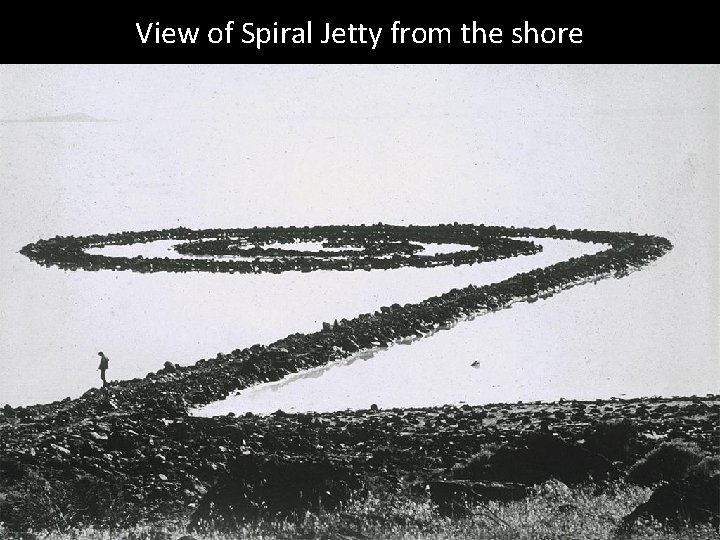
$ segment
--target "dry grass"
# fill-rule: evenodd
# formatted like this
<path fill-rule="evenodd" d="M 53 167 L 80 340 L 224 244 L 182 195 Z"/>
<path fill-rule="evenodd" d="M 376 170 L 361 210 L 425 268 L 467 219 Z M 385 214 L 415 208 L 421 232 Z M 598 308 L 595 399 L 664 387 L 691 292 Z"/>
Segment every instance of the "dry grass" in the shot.
<path fill-rule="evenodd" d="M 494 503 L 473 507 L 470 516 L 454 519 L 440 516 L 429 501 L 370 495 L 362 501 L 356 502 L 341 512 L 316 515 L 309 514 L 295 521 L 265 520 L 249 524 L 236 533 L 193 533 L 188 536 L 198 540 L 211 540 L 293 538 L 351 539 L 356 538 L 391 539 L 581 540 L 602 540 L 615 538 L 615 531 L 624 516 L 650 496 L 649 488 L 618 484 L 598 493 L 593 485 L 570 489 L 559 483 L 546 483 L 536 494 L 523 501 L 508 503 Z M 38 540 L 178 540 L 186 534 L 183 523 L 166 523 L 161 526 L 143 526 L 122 530 L 87 529 L 37 533 Z M 718 531 L 710 526 L 685 528 L 680 530 L 668 529 L 656 523 L 641 524 L 626 538 L 640 540 L 707 540 L 720 538 Z M 0 537 L 12 537 L 0 527 Z"/>

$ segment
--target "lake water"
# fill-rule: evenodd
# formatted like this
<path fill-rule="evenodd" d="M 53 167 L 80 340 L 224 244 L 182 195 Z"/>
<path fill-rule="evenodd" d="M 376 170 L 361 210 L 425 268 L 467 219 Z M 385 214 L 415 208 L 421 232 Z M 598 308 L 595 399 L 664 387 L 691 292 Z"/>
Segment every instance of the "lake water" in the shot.
<path fill-rule="evenodd" d="M 259 343 L 269 343 L 295 332 L 317 331 L 323 322 L 352 317 L 394 303 L 418 302 L 456 287 L 500 281 L 514 274 L 604 248 L 600 245 L 544 239 L 542 253 L 469 266 L 424 269 L 404 268 L 389 271 L 317 272 L 287 272 L 282 274 L 154 273 L 68 271 L 42 267 L 14 253 L 16 277 L 31 281 L 23 287 L 23 298 L 15 297 L 16 303 L 6 302 L 6 310 L 14 308 L 18 318 L 33 316 L 23 331 L 16 334 L 3 332 L 3 342 L 7 349 L 25 350 L 25 362 L 3 364 L 8 379 L 15 378 L 18 396 L 45 394 L 47 399 L 75 396 L 98 384 L 96 351 L 103 350 L 110 359 L 110 379 L 123 379 L 140 377 L 163 366 L 165 361 L 186 365 L 206 357 Z M 91 251 L 113 255 L 181 256 L 171 248 L 173 241 L 157 241 L 129 246 L 109 246 Z M 448 246 L 428 246 L 432 252 Z M 51 386 L 46 378 L 53 376 Z"/>
<path fill-rule="evenodd" d="M 199 417 L 248 412 L 268 414 L 280 409 L 287 412 L 326 411 L 367 408 L 373 403 L 382 408 L 436 406 L 447 404 L 479 404 L 535 400 L 582 399 L 660 395 L 669 396 L 717 391 L 717 380 L 699 381 L 696 369 L 701 362 L 679 362 L 668 365 L 665 334 L 672 330 L 672 305 L 662 305 L 665 292 L 656 284 L 668 281 L 672 254 L 622 279 L 607 279 L 577 287 L 539 301 L 515 303 L 509 308 L 467 320 L 423 338 L 404 341 L 306 372 L 292 375 L 280 381 L 258 385 L 194 411 Z M 580 252 L 583 246 L 573 242 L 568 245 L 556 240 L 547 244 L 544 256 L 548 260 L 573 250 Z M 666 309 L 663 325 L 645 325 L 648 309 Z M 527 267 L 527 261 L 513 261 L 517 268 Z M 491 272 L 494 278 L 500 277 L 501 268 L 497 267 Z M 682 358 L 682 349 L 671 351 Z"/>
<path fill-rule="evenodd" d="M 507 198 L 469 199 L 475 191 L 451 186 L 424 202 L 431 186 L 372 183 L 332 184 L 344 171 L 329 172 L 325 183 L 288 183 L 286 178 L 313 178 L 323 171 L 287 169 L 270 152 L 276 131 L 217 139 L 210 124 L 147 123 L 139 124 L 0 124 L 0 172 L 4 196 L 0 200 L 0 404 L 24 405 L 77 396 L 100 383 L 97 352 L 101 350 L 110 358 L 109 379 L 129 379 L 160 369 L 165 361 L 186 364 L 258 343 L 266 344 L 296 332 L 311 332 L 336 319 L 353 317 L 393 303 L 417 302 L 457 287 L 491 282 L 600 247 L 586 244 L 543 240 L 544 253 L 472 266 L 363 272 L 326 272 L 243 275 L 196 273 L 186 274 L 70 271 L 40 267 L 17 252 L 24 244 L 49 237 L 185 226 L 190 228 L 387 222 L 429 224 L 452 222 L 539 225 L 636 230 L 634 218 L 607 207 L 611 224 L 587 218 L 575 203 L 576 216 L 547 217 L 547 210 L 518 186 Z M 354 362 L 298 376 L 268 387 L 249 390 L 205 412 L 344 409 L 350 407 L 424 405 L 556 398 L 696 394 L 718 392 L 716 251 L 704 230 L 667 213 L 675 237 L 655 224 L 647 230 L 669 236 L 676 248 L 649 267 L 620 280 L 606 280 L 567 291 L 550 298 L 477 318 L 408 345 L 396 345 Z M 307 145 L 289 148 L 298 167 L 315 163 L 306 159 Z M 108 247 L 107 249 L 152 249 L 169 256 L 168 245 Z M 473 204 L 443 198 L 443 193 L 461 194 Z M 277 166 L 270 176 L 260 165 Z M 432 214 L 435 203 L 448 209 Z M 269 182 L 251 181 L 254 177 L 273 178 Z"/>

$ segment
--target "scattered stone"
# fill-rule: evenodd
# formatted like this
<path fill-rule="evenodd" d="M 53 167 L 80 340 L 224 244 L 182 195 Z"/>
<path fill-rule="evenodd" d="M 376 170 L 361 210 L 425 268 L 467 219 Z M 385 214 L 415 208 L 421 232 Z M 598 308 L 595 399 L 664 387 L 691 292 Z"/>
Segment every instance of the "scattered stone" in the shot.
<path fill-rule="evenodd" d="M 523 499 L 529 494 L 529 487 L 517 484 L 494 482 L 482 482 L 462 480 L 444 480 L 440 481 L 431 481 L 426 485 L 432 502 L 436 504 L 440 514 L 446 516 L 461 517 L 469 514 L 472 506 L 491 500 L 506 502 Z"/>
<path fill-rule="evenodd" d="M 58 452 L 66 456 L 70 456 L 71 452 L 70 450 L 64 447 L 54 443 L 51 443 L 50 446 L 52 448 Z"/>
<path fill-rule="evenodd" d="M 703 454 L 698 446 L 684 441 L 676 440 L 662 443 L 633 465 L 628 472 L 627 480 L 636 484 L 646 486 L 651 486 L 662 481 L 677 481 L 685 477 L 689 470 L 703 459 Z"/>
<path fill-rule="evenodd" d="M 0 482 L 11 485 L 20 480 L 26 475 L 26 469 L 20 462 L 15 459 L 11 458 L 0 457 Z"/>
<path fill-rule="evenodd" d="M 213 488 L 200 500 L 197 510 L 192 514 L 188 530 L 193 531 L 209 529 L 228 532 L 237 531 L 247 520 L 263 516 L 285 516 L 300 515 L 307 511 L 332 510 L 337 508 L 363 486 L 360 478 L 349 469 L 326 461 L 312 462 L 308 461 L 294 462 L 276 458 L 264 460 L 253 456 L 246 456 L 236 461 L 227 477 Z"/>
<path fill-rule="evenodd" d="M 685 523 L 710 523 L 716 528 L 720 523 L 720 478 L 716 477 L 712 479 L 698 480 L 693 481 L 687 480 L 677 481 L 662 485 L 655 489 L 648 501 L 640 505 L 630 514 L 624 518 L 622 528 L 629 529 L 639 518 L 653 518 L 661 522 L 674 526 L 679 526 Z"/>
<path fill-rule="evenodd" d="M 166 361 L 165 363 L 164 361 L 164 369 L 163 367 L 164 372 L 168 373 L 172 373 L 176 371 L 177 369 L 175 365 L 171 362 L 170 361 Z"/>
<path fill-rule="evenodd" d="M 486 479 L 508 481 L 529 485 L 540 484 L 552 478 L 568 484 L 576 484 L 591 478 L 598 480 L 604 478 L 611 468 L 611 462 L 602 456 L 592 453 L 578 445 L 564 440 L 550 433 L 539 432 L 525 437 L 521 447 L 501 447 L 489 458 L 483 472 Z"/>

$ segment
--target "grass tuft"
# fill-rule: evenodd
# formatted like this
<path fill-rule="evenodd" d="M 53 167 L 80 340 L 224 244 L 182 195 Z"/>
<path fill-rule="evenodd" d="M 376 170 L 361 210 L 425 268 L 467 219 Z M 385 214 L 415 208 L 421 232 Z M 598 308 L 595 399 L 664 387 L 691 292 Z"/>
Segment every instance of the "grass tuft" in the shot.
<path fill-rule="evenodd" d="M 592 484 L 568 488 L 557 482 L 549 482 L 535 489 L 535 494 L 524 500 L 506 503 L 489 502 L 471 507 L 468 516 L 456 520 L 441 516 L 429 499 L 370 493 L 339 511 L 331 513 L 308 513 L 294 520 L 256 520 L 231 533 L 210 532 L 188 534 L 182 521 L 138 526 L 122 530 L 85 528 L 36 534 L 38 540 L 179 540 L 228 540 L 240 538 L 252 540 L 280 538 L 287 539 L 428 539 L 543 540 L 610 540 L 616 537 L 616 531 L 623 518 L 638 505 L 647 500 L 651 492 L 649 488 L 622 483 L 611 484 L 602 490 Z M 642 522 L 625 538 L 631 540 L 717 540 L 720 536 L 711 525 L 668 529 L 657 522 Z M 12 535 L 0 527 L 0 537 L 13 539 Z"/>

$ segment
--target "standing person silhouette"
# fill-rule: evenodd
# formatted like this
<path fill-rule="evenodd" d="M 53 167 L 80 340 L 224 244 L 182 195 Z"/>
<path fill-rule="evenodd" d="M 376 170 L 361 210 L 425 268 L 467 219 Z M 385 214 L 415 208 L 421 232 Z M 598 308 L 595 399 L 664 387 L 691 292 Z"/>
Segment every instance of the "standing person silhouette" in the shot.
<path fill-rule="evenodd" d="M 103 387 L 107 387 L 107 380 L 106 382 L 105 372 L 109 366 L 109 360 L 102 351 L 97 353 L 100 357 L 100 364 L 98 368 L 101 372 L 101 378 L 103 383 Z"/>

